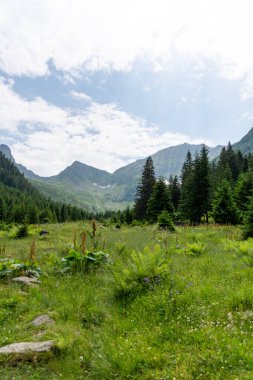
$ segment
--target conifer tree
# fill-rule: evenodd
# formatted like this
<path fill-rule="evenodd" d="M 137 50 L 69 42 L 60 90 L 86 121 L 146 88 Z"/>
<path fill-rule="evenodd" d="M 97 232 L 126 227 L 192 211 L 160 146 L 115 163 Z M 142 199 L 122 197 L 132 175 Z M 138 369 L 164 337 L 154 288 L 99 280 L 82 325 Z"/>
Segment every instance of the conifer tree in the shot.
<path fill-rule="evenodd" d="M 157 217 L 162 211 L 166 211 L 170 213 L 174 212 L 169 190 L 163 178 L 161 176 L 155 184 L 153 188 L 151 196 L 148 202 L 147 211 L 147 215 L 149 219 L 153 222 L 157 222 Z"/>
<path fill-rule="evenodd" d="M 192 208 L 192 195 L 193 173 L 193 162 L 191 153 L 188 151 L 185 161 L 182 167 L 181 176 L 180 174 L 181 180 L 181 195 L 179 203 L 179 210 L 181 215 L 183 219 L 190 219 L 191 212 Z"/>
<path fill-rule="evenodd" d="M 204 144 L 201 149 L 200 154 L 195 157 L 193 168 L 192 195 L 192 208 L 190 217 L 191 221 L 197 224 L 201 223 L 201 217 L 205 216 L 206 223 L 208 223 L 208 213 L 210 206 L 210 166 L 208 156 L 208 149 Z"/>
<path fill-rule="evenodd" d="M 134 209 L 134 214 L 136 219 L 139 220 L 145 220 L 147 217 L 147 205 L 151 195 L 153 187 L 155 183 L 155 175 L 153 161 L 151 157 L 148 157 L 144 165 L 140 182 L 137 188 Z"/>
<path fill-rule="evenodd" d="M 252 172 L 249 172 L 245 173 L 241 173 L 239 177 L 235 186 L 234 193 L 235 200 L 238 208 L 243 214 L 246 210 L 247 211 L 250 198 L 253 192 L 253 174 Z"/>
<path fill-rule="evenodd" d="M 216 223 L 225 224 L 236 224 L 238 221 L 238 210 L 234 201 L 232 192 L 231 187 L 229 183 L 226 179 L 223 179 L 217 189 L 213 200 L 212 207 L 213 209 L 212 214 L 214 219 Z"/>
<path fill-rule="evenodd" d="M 250 200 L 247 211 L 245 214 L 243 229 L 243 238 L 246 239 L 250 237 L 252 238 L 253 236 L 253 195 L 250 199 Z"/>
<path fill-rule="evenodd" d="M 171 199 L 175 212 L 178 208 L 180 197 L 181 192 L 180 188 L 180 184 L 177 175 L 175 177 L 171 176 L 170 175 L 169 182 L 169 190 L 171 195 Z"/>

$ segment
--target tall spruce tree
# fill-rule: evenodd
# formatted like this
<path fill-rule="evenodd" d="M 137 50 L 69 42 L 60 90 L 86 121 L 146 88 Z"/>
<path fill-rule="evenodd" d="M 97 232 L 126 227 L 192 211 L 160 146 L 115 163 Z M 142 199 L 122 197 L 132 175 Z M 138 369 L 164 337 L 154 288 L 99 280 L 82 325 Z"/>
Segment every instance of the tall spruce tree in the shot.
<path fill-rule="evenodd" d="M 141 179 L 138 186 L 137 186 L 135 202 L 134 207 L 134 215 L 137 220 L 143 220 L 147 219 L 147 207 L 152 191 L 153 187 L 155 184 L 155 173 L 154 168 L 153 161 L 151 157 L 148 157 L 143 167 Z"/>
<path fill-rule="evenodd" d="M 208 223 L 208 213 L 210 206 L 210 167 L 208 155 L 208 149 L 204 144 L 201 149 L 200 154 L 196 155 L 194 162 L 193 169 L 192 196 L 192 209 L 190 218 L 193 223 L 200 224 L 202 216 L 205 216 L 206 223 Z"/>
<path fill-rule="evenodd" d="M 244 213 L 248 208 L 249 201 L 252 195 L 253 191 L 253 174 L 252 172 L 249 172 L 245 173 L 241 173 L 236 183 L 234 190 L 234 195 L 237 206 L 241 213 Z"/>
<path fill-rule="evenodd" d="M 169 189 L 164 180 L 161 176 L 154 186 L 149 200 L 148 202 L 147 211 L 147 215 L 149 219 L 153 222 L 156 222 L 158 216 L 162 211 L 166 211 L 170 213 L 174 211 L 171 199 L 171 195 Z"/>
<path fill-rule="evenodd" d="M 217 189 L 213 200 L 212 207 L 213 209 L 212 214 L 214 219 L 216 223 L 225 224 L 236 224 L 238 221 L 238 210 L 234 201 L 232 192 L 230 184 L 226 179 L 223 179 Z"/>
<path fill-rule="evenodd" d="M 191 212 L 192 208 L 192 194 L 193 172 L 193 162 L 191 153 L 188 151 L 185 161 L 182 167 L 181 176 L 180 174 L 181 182 L 181 195 L 179 203 L 179 211 L 183 219 L 190 219 Z"/>
<path fill-rule="evenodd" d="M 180 185 L 177 175 L 175 177 L 171 176 L 170 175 L 169 182 L 169 190 L 171 195 L 171 199 L 175 212 L 178 208 L 180 197 L 181 192 Z"/>
<path fill-rule="evenodd" d="M 253 196 L 252 196 L 249 203 L 248 208 L 245 214 L 243 228 L 243 238 L 246 239 L 250 237 L 252 238 L 253 236 Z"/>

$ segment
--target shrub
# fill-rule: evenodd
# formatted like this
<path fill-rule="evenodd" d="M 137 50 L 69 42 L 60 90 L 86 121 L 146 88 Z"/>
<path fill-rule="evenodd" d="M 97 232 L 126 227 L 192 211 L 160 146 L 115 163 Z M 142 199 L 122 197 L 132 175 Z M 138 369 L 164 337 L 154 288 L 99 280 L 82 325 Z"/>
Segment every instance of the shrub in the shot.
<path fill-rule="evenodd" d="M 171 216 L 167 211 L 163 211 L 162 213 L 158 215 L 158 225 L 160 229 L 167 229 L 172 232 L 176 231 L 175 230 L 174 224 L 173 224 Z"/>
<path fill-rule="evenodd" d="M 15 260 L 4 258 L 0 260 L 0 279 L 12 278 L 18 276 L 24 275 L 29 276 L 33 276 L 38 277 L 41 273 L 41 271 L 39 267 L 34 263 L 26 263 Z"/>
<path fill-rule="evenodd" d="M 190 256 L 200 256 L 202 254 L 206 244 L 202 243 L 195 242 L 191 244 L 187 244 L 186 250 L 186 254 Z"/>
<path fill-rule="evenodd" d="M 86 272 L 91 269 L 94 269 L 102 265 L 102 264 L 106 264 L 110 262 L 109 254 L 106 253 L 101 251 L 91 252 L 90 252 L 86 254 L 85 255 L 73 249 L 69 250 L 69 255 L 63 258 L 62 261 L 63 272 L 72 272 L 70 273 Z"/>
<path fill-rule="evenodd" d="M 24 238 L 28 237 L 29 233 L 28 235 L 28 229 L 27 225 L 23 224 L 25 225 L 21 225 L 18 229 L 17 233 L 16 234 L 16 238 Z"/>
<path fill-rule="evenodd" d="M 114 291 L 116 298 L 128 296 L 133 296 L 143 291 L 149 290 L 153 289 L 155 285 L 159 284 L 164 276 L 168 274 L 169 268 L 168 258 L 158 245 L 152 252 L 147 246 L 142 253 L 134 251 L 130 253 L 125 262 L 116 264 L 112 272 L 112 278 Z"/>

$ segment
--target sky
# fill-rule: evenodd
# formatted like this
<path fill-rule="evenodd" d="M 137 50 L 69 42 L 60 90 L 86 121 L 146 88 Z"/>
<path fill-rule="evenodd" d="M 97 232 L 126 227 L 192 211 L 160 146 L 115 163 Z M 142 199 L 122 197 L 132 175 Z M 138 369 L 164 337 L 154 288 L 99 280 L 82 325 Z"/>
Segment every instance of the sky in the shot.
<path fill-rule="evenodd" d="M 253 51 L 252 47 L 253 25 L 252 20 L 253 2 L 249 0 L 65 0 L 0 0 L 0 143 L 9 145 L 16 160 L 39 175 L 48 176 L 56 174 L 76 160 L 92 166 L 112 172 L 118 168 L 167 147 L 183 143 L 205 143 L 210 146 L 238 141 L 253 127 Z"/>

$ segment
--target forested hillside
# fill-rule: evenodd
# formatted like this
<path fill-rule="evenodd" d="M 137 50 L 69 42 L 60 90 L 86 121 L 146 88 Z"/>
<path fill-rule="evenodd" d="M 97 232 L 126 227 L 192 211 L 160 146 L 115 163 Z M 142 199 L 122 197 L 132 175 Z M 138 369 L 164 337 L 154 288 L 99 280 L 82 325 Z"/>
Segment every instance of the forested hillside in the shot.
<path fill-rule="evenodd" d="M 88 216 L 86 212 L 73 206 L 68 205 L 58 202 L 54 202 L 47 198 L 41 195 L 35 187 L 29 183 L 27 179 L 20 172 L 12 162 L 1 153 L 0 154 L 0 220 L 3 221 L 23 223 L 52 222 L 60 222 L 68 220 L 75 220 L 82 219 Z"/>
<path fill-rule="evenodd" d="M 218 159 L 214 161 L 210 161 L 208 157 L 208 148 L 204 145 L 199 153 L 196 153 L 194 157 L 188 152 L 185 159 L 180 176 L 171 176 L 168 183 L 163 177 L 156 178 L 153 162 L 151 157 L 148 158 L 143 168 L 142 175 L 139 185 L 137 188 L 135 204 L 133 212 L 133 218 L 154 222 L 159 221 L 160 213 L 167 212 L 171 220 L 178 222 L 189 222 L 192 224 L 198 224 L 202 222 L 208 222 L 210 215 L 215 223 L 226 224 L 237 224 L 244 221 L 253 206 L 253 200 L 251 203 L 253 188 L 253 158 L 252 153 L 243 154 L 239 151 L 235 151 L 229 142 L 227 147 L 223 147 Z"/>

